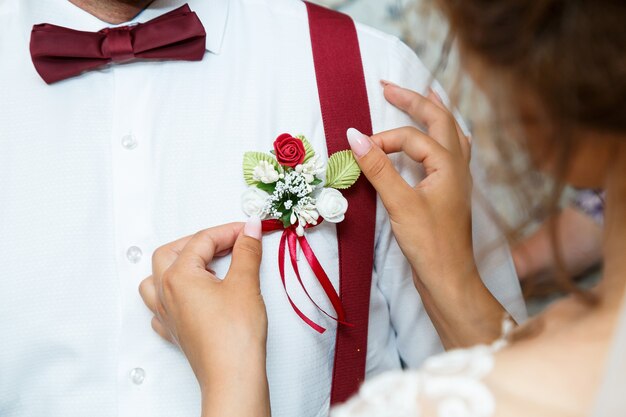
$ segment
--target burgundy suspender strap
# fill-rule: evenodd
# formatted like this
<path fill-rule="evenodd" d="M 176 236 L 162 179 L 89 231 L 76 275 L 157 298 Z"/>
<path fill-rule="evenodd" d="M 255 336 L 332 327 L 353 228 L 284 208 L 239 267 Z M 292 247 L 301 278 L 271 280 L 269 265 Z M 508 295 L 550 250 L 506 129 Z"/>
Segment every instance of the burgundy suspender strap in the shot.
<path fill-rule="evenodd" d="M 345 220 L 337 225 L 339 253 L 340 295 L 346 314 L 346 321 L 354 326 L 338 325 L 331 397 L 331 404 L 343 402 L 355 393 L 364 379 L 366 363 L 370 296 L 373 269 L 376 208 L 376 192 L 363 175 L 356 184 L 344 193 L 350 205 Z M 346 136 L 347 129 L 353 127 L 368 135 L 372 135 L 372 124 L 363 68 L 356 28 L 351 18 L 343 14 L 307 2 L 312 48 L 323 121 L 329 155 L 349 148 Z"/>

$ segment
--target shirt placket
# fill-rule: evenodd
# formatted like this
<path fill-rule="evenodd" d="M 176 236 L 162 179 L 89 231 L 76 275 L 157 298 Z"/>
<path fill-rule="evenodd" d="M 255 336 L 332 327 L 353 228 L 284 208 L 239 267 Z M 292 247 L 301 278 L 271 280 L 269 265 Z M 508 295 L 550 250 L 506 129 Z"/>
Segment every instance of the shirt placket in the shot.
<path fill-rule="evenodd" d="M 119 398 L 119 417 L 135 417 L 143 414 L 151 407 L 150 394 L 154 368 L 147 350 L 153 335 L 150 328 L 150 313 L 141 301 L 138 290 L 140 282 L 150 274 L 153 243 L 152 212 L 149 205 L 153 199 L 151 192 L 151 164 L 152 145 L 148 113 L 149 99 L 140 91 L 146 86 L 145 73 L 135 66 L 121 66 L 111 68 L 115 80 L 114 101 L 114 117 L 111 140 L 112 157 L 114 218 L 116 242 L 116 258 L 121 299 L 119 316 L 120 332 L 117 377 Z"/>

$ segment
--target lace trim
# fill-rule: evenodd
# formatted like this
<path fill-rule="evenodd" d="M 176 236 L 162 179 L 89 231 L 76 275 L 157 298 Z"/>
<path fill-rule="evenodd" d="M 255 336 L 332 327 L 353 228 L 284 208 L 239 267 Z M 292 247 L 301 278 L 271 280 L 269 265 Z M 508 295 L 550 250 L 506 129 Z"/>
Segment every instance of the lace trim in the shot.
<path fill-rule="evenodd" d="M 506 346 L 515 325 L 511 318 L 507 316 L 502 322 L 502 336 L 490 346 L 480 345 L 470 349 L 453 350 L 428 359 L 420 371 L 395 371 L 384 374 L 364 384 L 358 395 L 347 403 L 331 411 L 331 417 L 461 417 L 492 417 L 495 411 L 495 400 L 491 392 L 482 381 L 494 368 L 494 353 Z"/>

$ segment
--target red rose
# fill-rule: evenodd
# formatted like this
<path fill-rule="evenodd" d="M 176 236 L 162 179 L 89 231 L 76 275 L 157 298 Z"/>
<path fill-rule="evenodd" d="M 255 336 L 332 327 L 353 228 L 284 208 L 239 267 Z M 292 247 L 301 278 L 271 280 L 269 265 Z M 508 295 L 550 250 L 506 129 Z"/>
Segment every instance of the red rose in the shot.
<path fill-rule="evenodd" d="M 303 141 L 288 134 L 282 134 L 274 141 L 274 147 L 275 155 L 279 164 L 293 168 L 294 168 L 298 165 L 303 163 L 305 158 L 306 153 Z"/>

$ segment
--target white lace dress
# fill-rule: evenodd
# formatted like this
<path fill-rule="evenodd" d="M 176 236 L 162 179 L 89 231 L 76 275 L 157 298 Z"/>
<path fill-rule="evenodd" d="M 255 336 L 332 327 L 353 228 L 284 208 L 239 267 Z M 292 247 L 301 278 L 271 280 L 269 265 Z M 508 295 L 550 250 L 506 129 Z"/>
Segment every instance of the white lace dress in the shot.
<path fill-rule="evenodd" d="M 468 349 L 453 350 L 431 358 L 426 361 L 422 369 L 415 371 L 401 371 L 386 373 L 365 383 L 357 395 L 345 404 L 331 410 L 331 417 L 492 417 L 495 412 L 495 401 L 492 393 L 482 380 L 494 369 L 494 354 L 505 346 L 513 324 L 509 319 L 503 323 L 503 337 L 491 346 L 481 345 Z"/>

